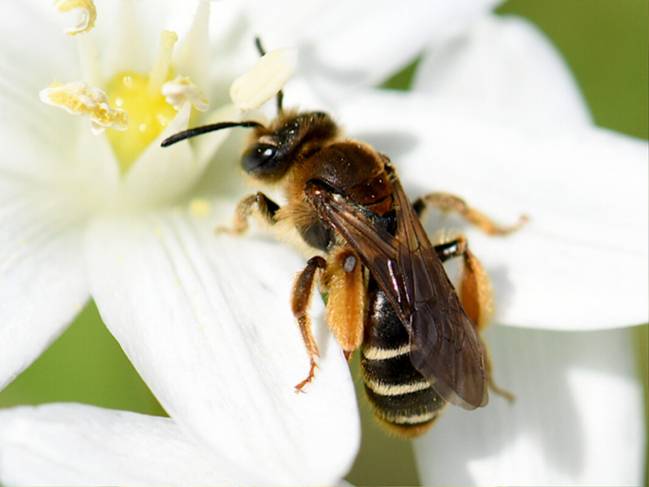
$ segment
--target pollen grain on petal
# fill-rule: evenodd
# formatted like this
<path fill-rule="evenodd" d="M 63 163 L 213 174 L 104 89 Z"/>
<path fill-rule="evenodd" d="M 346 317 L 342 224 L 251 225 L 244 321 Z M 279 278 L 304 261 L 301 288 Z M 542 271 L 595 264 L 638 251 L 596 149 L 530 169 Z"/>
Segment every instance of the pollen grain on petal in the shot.
<path fill-rule="evenodd" d="M 102 90 L 89 86 L 85 83 L 76 81 L 68 83 L 53 83 L 47 88 L 40 91 L 40 98 L 44 103 L 61 108 L 72 114 L 87 116 L 91 121 L 93 132 L 100 133 L 106 128 L 111 128 L 122 131 L 127 129 L 128 121 L 128 115 L 124 110 L 110 107 L 107 96 Z"/>
<path fill-rule="evenodd" d="M 81 14 L 80 20 L 76 26 L 70 28 L 65 31 L 67 34 L 72 36 L 87 32 L 93 29 L 95 24 L 97 15 L 96 8 L 92 0 L 56 0 L 55 5 L 58 10 L 65 13 L 74 10 L 80 10 Z"/>
<path fill-rule="evenodd" d="M 211 213 L 212 207 L 208 199 L 201 198 L 195 198 L 190 201 L 189 210 L 192 216 L 199 218 L 203 218 L 207 216 Z"/>
<path fill-rule="evenodd" d="M 263 56 L 252 69 L 235 80 L 230 87 L 230 96 L 235 105 L 240 109 L 245 111 L 258 108 L 278 93 L 294 72 L 297 62 L 297 53 L 295 49 L 284 48 L 272 51 Z"/>
<path fill-rule="evenodd" d="M 163 84 L 161 91 L 167 102 L 178 111 L 188 101 L 194 108 L 199 111 L 206 111 L 209 105 L 207 99 L 199 88 L 193 83 L 189 77 L 180 75 L 173 79 Z"/>

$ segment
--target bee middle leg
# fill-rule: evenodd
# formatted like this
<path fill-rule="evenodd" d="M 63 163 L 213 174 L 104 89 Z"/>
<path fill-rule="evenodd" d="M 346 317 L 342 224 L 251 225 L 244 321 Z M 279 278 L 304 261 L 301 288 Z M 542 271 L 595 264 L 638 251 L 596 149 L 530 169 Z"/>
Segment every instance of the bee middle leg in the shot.
<path fill-rule="evenodd" d="M 516 231 L 522 227 L 528 220 L 528 216 L 522 215 L 517 223 L 507 226 L 498 224 L 492 219 L 484 213 L 470 206 L 461 198 L 453 194 L 442 192 L 435 192 L 426 195 L 417 199 L 413 204 L 414 209 L 418 216 L 422 217 L 426 209 L 430 207 L 436 208 L 443 212 L 455 212 L 471 224 L 479 228 L 488 235 L 506 235 Z"/>
<path fill-rule="evenodd" d="M 343 248 L 338 251 L 331 253 L 328 261 L 319 256 L 312 257 L 303 271 L 298 276 L 293 287 L 292 310 L 297 320 L 310 361 L 310 369 L 307 377 L 294 387 L 298 393 L 313 380 L 317 366 L 316 360 L 319 356 L 319 351 L 313 335 L 308 309 L 316 280 L 320 271 L 320 282 L 327 295 L 326 309 L 328 326 L 343 350 L 347 360 L 362 343 L 364 326 L 365 294 L 362 265 L 351 249 Z"/>
<path fill-rule="evenodd" d="M 493 306 L 491 285 L 488 276 L 481 263 L 469 249 L 467 241 L 463 235 L 451 240 L 434 246 L 435 251 L 442 262 L 455 257 L 463 257 L 463 263 L 459 297 L 465 311 L 479 332 L 486 328 L 493 312 Z M 488 380 L 488 385 L 491 391 L 511 402 L 515 399 L 514 395 L 505 389 L 498 386 L 493 378 L 491 357 L 488 349 L 484 341 L 480 338 L 484 351 L 485 363 Z"/>
<path fill-rule="evenodd" d="M 257 192 L 256 194 L 250 195 L 242 199 L 238 204 L 235 211 L 233 222 L 231 227 L 225 226 L 220 226 L 215 229 L 219 233 L 229 233 L 239 235 L 245 233 L 249 227 L 249 219 L 256 207 L 258 213 L 265 222 L 272 226 L 276 221 L 276 214 L 281 207 L 262 192 Z"/>
<path fill-rule="evenodd" d="M 308 376 L 294 387 L 297 392 L 301 392 L 304 387 L 313 380 L 317 366 L 316 360 L 319 355 L 319 350 L 312 332 L 312 327 L 310 318 L 307 311 L 310 303 L 314 285 L 318 271 L 326 269 L 327 263 L 323 257 L 315 256 L 308 260 L 307 265 L 303 271 L 298 275 L 293 286 L 292 299 L 292 311 L 298 322 L 299 328 L 309 357 L 310 365 Z"/>

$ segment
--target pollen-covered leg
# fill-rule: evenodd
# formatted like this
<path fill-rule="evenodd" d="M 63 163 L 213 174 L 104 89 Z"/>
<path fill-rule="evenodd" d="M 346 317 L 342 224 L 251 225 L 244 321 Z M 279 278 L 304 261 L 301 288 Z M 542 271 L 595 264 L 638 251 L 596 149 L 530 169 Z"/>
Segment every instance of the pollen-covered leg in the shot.
<path fill-rule="evenodd" d="M 326 269 L 327 265 L 325 259 L 319 256 L 315 256 L 308 260 L 306 268 L 298 275 L 293 288 L 292 299 L 292 311 L 297 320 L 303 340 L 309 356 L 310 366 L 308 376 L 302 381 L 295 386 L 296 392 L 301 392 L 304 386 L 313 380 L 317 364 L 316 359 L 319 355 L 319 351 L 314 337 L 312 333 L 311 321 L 307 312 L 310 302 L 317 271 Z"/>
<path fill-rule="evenodd" d="M 421 216 L 428 207 L 433 207 L 438 209 L 443 212 L 456 212 L 463 218 L 470 223 L 476 226 L 489 235 L 507 235 L 521 228 L 528 220 L 525 215 L 521 216 L 516 224 L 508 226 L 499 225 L 493 221 L 490 217 L 478 210 L 469 206 L 462 198 L 448 193 L 440 192 L 431 193 L 417 199 L 413 204 L 416 213 Z"/>
<path fill-rule="evenodd" d="M 486 328 L 493 312 L 491 285 L 485 270 L 479 261 L 468 248 L 465 236 L 460 236 L 453 240 L 435 245 L 434 249 L 443 263 L 450 258 L 463 257 L 463 267 L 459 293 L 463 308 L 480 333 Z M 485 364 L 489 389 L 494 393 L 504 398 L 511 403 L 516 398 L 511 392 L 497 385 L 493 378 L 492 369 L 492 363 L 489 351 L 485 342 L 481 339 L 485 360 Z"/>
<path fill-rule="evenodd" d="M 238 203 L 235 213 L 232 226 L 230 227 L 224 226 L 220 226 L 216 228 L 217 233 L 229 233 L 239 235 L 247 231 L 249 227 L 249 218 L 256 207 L 258 213 L 265 222 L 272 226 L 276 221 L 275 216 L 280 207 L 262 192 L 257 192 L 256 194 L 247 196 Z"/>
<path fill-rule="evenodd" d="M 435 245 L 434 249 L 442 262 L 455 257 L 462 257 L 463 261 L 462 272 L 459 289 L 459 296 L 465 311 L 479 331 L 483 330 L 490 320 L 493 310 L 491 286 L 488 276 L 481 263 L 469 249 L 467 241 L 463 235 L 452 240 Z"/>
<path fill-rule="evenodd" d="M 491 284 L 488 276 L 481 263 L 467 247 L 462 257 L 464 262 L 459 291 L 461 301 L 466 313 L 480 331 L 486 328 L 493 314 L 493 305 Z"/>
<path fill-rule="evenodd" d="M 360 346 L 363 340 L 364 321 L 366 294 L 361 263 L 351 249 L 344 248 L 332 254 L 329 259 L 323 280 L 328 293 L 327 304 L 327 321 L 328 325 L 344 352 L 347 359 Z"/>

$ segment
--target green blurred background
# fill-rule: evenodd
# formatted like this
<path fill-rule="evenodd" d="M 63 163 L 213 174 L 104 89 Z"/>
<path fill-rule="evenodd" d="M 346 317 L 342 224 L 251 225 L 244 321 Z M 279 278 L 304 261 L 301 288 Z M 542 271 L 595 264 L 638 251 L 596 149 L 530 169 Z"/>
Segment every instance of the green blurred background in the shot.
<path fill-rule="evenodd" d="M 645 0 L 512 0 L 498 9 L 501 14 L 515 14 L 528 18 L 544 31 L 563 54 L 574 74 L 598 125 L 641 138 L 648 139 L 649 3 Z M 0 394 L 0 407 L 62 401 L 73 401 L 152 414 L 165 414 L 125 357 L 119 346 L 102 324 L 95 306 L 91 303 L 82 312 L 67 331 L 26 371 Z M 364 401 L 360 401 L 364 430 L 361 452 L 347 480 L 356 485 L 415 485 L 419 484 L 410 443 L 387 437 L 375 425 Z M 649 327 L 637 327 L 639 367 L 648 390 L 647 378 L 649 374 L 648 353 Z M 385 83 L 386 88 L 407 89 L 414 66 L 409 66 Z"/>

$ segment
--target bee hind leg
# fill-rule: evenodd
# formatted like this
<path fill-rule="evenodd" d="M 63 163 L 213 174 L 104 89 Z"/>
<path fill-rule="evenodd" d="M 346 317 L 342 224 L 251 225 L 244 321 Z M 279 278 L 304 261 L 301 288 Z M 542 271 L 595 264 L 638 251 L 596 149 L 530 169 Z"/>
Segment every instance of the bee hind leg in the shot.
<path fill-rule="evenodd" d="M 430 207 L 436 208 L 445 213 L 450 212 L 458 213 L 465 220 L 480 229 L 488 235 L 497 236 L 507 235 L 520 229 L 528 220 L 527 215 L 522 215 L 517 223 L 508 226 L 500 225 L 484 213 L 470 206 L 461 198 L 453 194 L 442 192 L 435 192 L 426 195 L 417 199 L 413 204 L 415 211 L 420 218 L 424 215 L 425 210 Z"/>
<path fill-rule="evenodd" d="M 327 321 L 329 328 L 339 344 L 348 360 L 353 352 L 360 346 L 363 340 L 365 310 L 367 293 L 363 275 L 363 268 L 359 259 L 351 248 L 343 247 L 330 254 L 323 280 L 327 291 Z"/>
<path fill-rule="evenodd" d="M 491 356 L 485 342 L 481 338 L 482 345 L 484 350 L 485 362 L 487 374 L 487 378 L 489 390 L 493 393 L 505 399 L 510 403 L 514 402 L 516 398 L 514 394 L 510 391 L 506 389 L 499 386 L 495 381 L 493 377 Z"/>
<path fill-rule="evenodd" d="M 459 288 L 459 296 L 466 313 L 479 331 L 483 330 L 487 325 L 491 317 L 493 309 L 491 285 L 487 274 L 477 257 L 470 251 L 466 237 L 461 235 L 455 239 L 435 245 L 434 248 L 442 263 L 451 258 L 459 257 L 463 258 L 462 273 Z"/>
<path fill-rule="evenodd" d="M 491 285 L 487 275 L 481 263 L 469 249 L 467 241 L 463 235 L 451 240 L 434 246 L 435 251 L 442 262 L 455 257 L 463 257 L 463 266 L 459 296 L 465 311 L 479 332 L 486 328 L 493 312 Z M 493 377 L 491 356 L 485 342 L 480 338 L 484 353 L 488 384 L 489 390 L 510 402 L 515 401 L 515 396 L 509 391 L 497 385 Z"/>
<path fill-rule="evenodd" d="M 309 259 L 305 268 L 297 277 L 293 286 L 292 299 L 292 311 L 298 322 L 299 328 L 309 357 L 310 365 L 308 376 L 294 387 L 297 392 L 302 392 L 303 388 L 313 380 L 317 366 L 316 360 L 319 355 L 318 347 L 312 332 L 311 320 L 307 312 L 310 302 L 318 270 L 325 270 L 327 266 L 326 260 L 318 255 Z"/>
<path fill-rule="evenodd" d="M 276 221 L 276 212 L 280 209 L 279 205 L 269 198 L 262 192 L 257 192 L 256 194 L 250 195 L 244 198 L 238 203 L 233 220 L 232 226 L 219 226 L 215 229 L 217 233 L 228 233 L 238 235 L 245 233 L 249 227 L 249 219 L 256 207 L 259 216 L 269 225 L 273 225 Z"/>

